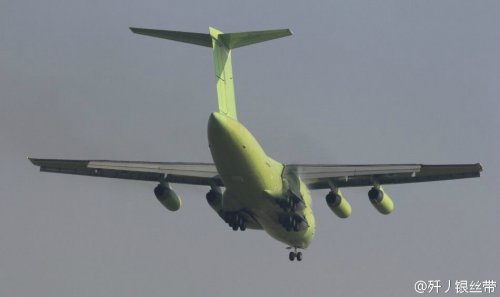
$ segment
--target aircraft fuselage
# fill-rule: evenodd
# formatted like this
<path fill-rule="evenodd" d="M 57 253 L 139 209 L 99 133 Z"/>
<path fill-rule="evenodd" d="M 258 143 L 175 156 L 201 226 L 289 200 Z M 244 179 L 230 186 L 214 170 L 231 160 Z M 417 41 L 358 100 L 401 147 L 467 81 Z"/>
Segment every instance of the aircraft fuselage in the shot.
<path fill-rule="evenodd" d="M 223 209 L 227 212 L 242 212 L 251 220 L 255 220 L 258 226 L 263 228 L 272 237 L 295 248 L 307 248 L 313 238 L 315 231 L 315 219 L 311 208 L 312 204 L 310 194 L 305 185 L 300 179 L 297 188 L 303 204 L 298 210 L 283 209 L 278 202 L 286 200 L 287 182 L 283 180 L 283 165 L 267 156 L 262 148 L 253 135 L 238 121 L 215 111 L 210 116 L 208 123 L 208 137 L 210 150 L 216 167 L 226 189 L 223 196 Z M 283 221 L 291 217 L 301 218 L 305 221 L 299 231 L 285 229 Z"/>

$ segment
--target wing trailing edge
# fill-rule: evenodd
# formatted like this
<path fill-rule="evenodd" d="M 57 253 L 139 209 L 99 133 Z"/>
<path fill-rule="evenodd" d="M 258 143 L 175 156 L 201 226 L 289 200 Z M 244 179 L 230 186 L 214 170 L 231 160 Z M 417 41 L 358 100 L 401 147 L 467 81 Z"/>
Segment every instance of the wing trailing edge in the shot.
<path fill-rule="evenodd" d="M 437 165 L 411 164 L 392 164 L 370 165 L 317 165 L 291 164 L 285 166 L 285 171 L 291 171 L 297 174 L 306 184 L 311 189 L 326 189 L 330 188 L 332 184 L 338 187 L 346 187 L 369 186 L 376 184 L 398 184 L 449 180 L 479 177 L 483 169 L 480 163 L 474 164 L 459 164 Z"/>
<path fill-rule="evenodd" d="M 28 158 L 33 164 L 40 167 L 40 171 L 45 172 L 79 175 L 113 178 L 134 180 L 153 181 L 158 182 L 164 180 L 173 183 L 179 183 L 197 185 L 205 185 L 210 186 L 214 185 L 223 186 L 222 182 L 215 167 L 212 163 L 178 162 L 154 162 L 132 161 L 81 160 L 49 159 Z"/>

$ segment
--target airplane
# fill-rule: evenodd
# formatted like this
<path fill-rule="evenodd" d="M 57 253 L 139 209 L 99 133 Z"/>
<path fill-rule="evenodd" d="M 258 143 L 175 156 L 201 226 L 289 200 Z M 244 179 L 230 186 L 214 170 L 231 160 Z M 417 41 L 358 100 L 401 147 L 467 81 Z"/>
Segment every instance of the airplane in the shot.
<path fill-rule="evenodd" d="M 301 250 L 305 250 L 313 240 L 316 227 L 310 190 L 329 189 L 325 202 L 335 215 L 341 218 L 350 217 L 352 210 L 340 188 L 369 186 L 368 198 L 375 209 L 383 215 L 390 214 L 394 208 L 393 202 L 381 185 L 435 181 L 479 177 L 482 170 L 481 163 L 471 164 L 433 165 L 413 164 L 346 165 L 332 164 L 285 164 L 270 158 L 247 128 L 238 120 L 234 90 L 231 52 L 237 48 L 292 35 L 291 30 L 285 29 L 232 33 L 224 33 L 210 26 L 208 34 L 176 31 L 136 28 L 130 27 L 133 33 L 212 48 L 219 110 L 210 114 L 208 121 L 208 141 L 213 163 L 178 162 L 159 162 L 46 159 L 28 158 L 33 164 L 40 167 L 40 171 L 101 177 L 149 181 L 158 183 L 153 192 L 160 203 L 170 211 L 177 211 L 181 206 L 181 199 L 170 185 L 176 183 L 211 187 L 205 197 L 210 207 L 235 231 L 248 229 L 263 230 L 273 238 L 287 245 L 290 261 L 301 261 L 303 257 Z"/>

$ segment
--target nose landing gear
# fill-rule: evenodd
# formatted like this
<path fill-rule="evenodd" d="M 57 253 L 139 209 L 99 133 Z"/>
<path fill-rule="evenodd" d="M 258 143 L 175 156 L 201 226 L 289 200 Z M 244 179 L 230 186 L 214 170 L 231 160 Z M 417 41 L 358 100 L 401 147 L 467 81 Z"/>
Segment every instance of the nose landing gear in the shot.
<path fill-rule="evenodd" d="M 294 248 L 294 251 L 290 251 L 289 256 L 289 260 L 291 261 L 295 261 L 293 260 L 297 259 L 297 261 L 301 261 L 302 259 L 302 252 L 297 252 L 297 248 Z M 290 248 L 291 250 L 291 247 Z"/>

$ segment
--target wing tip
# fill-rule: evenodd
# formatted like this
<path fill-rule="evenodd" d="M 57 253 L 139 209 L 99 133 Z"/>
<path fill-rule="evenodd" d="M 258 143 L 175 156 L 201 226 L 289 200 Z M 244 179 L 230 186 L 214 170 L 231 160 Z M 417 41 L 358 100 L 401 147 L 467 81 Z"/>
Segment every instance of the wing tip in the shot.
<path fill-rule="evenodd" d="M 34 165 L 37 166 L 39 166 L 38 161 L 37 163 L 38 159 L 30 157 L 30 156 L 25 157 Z"/>

